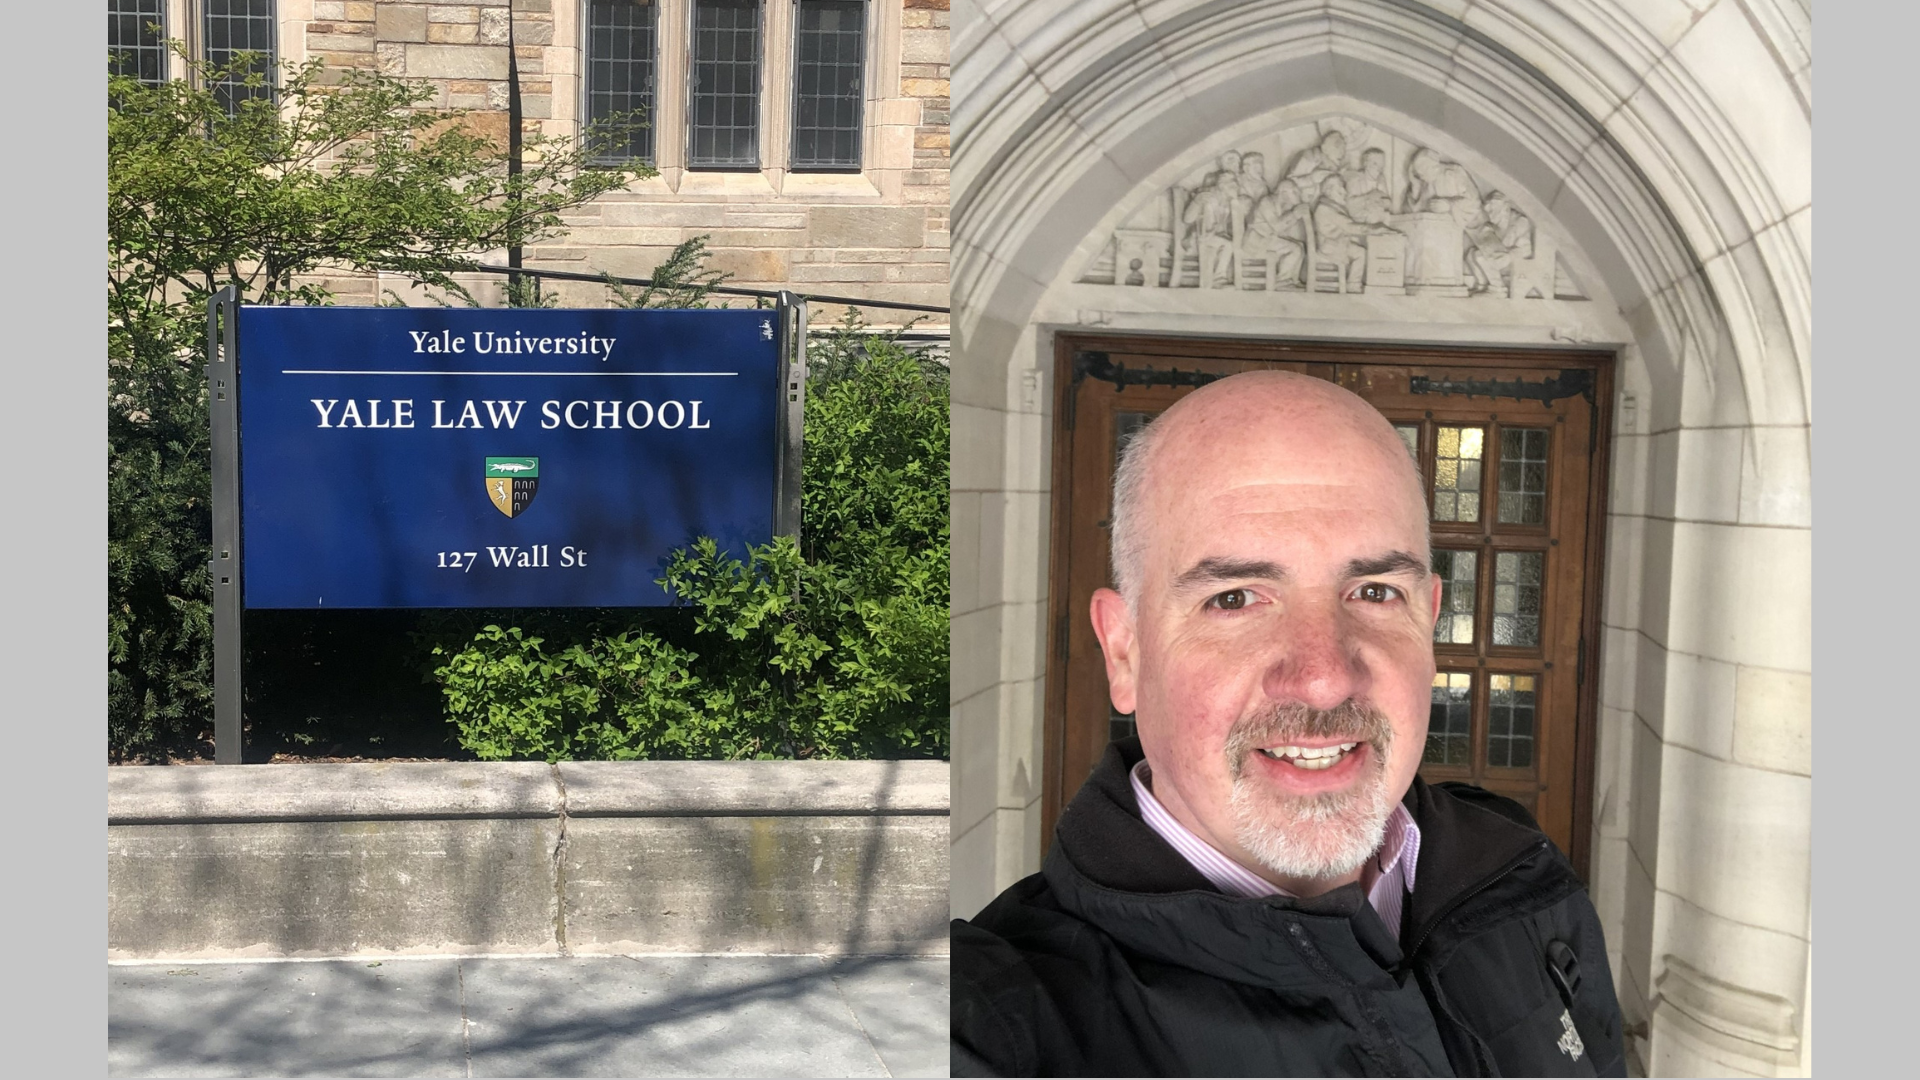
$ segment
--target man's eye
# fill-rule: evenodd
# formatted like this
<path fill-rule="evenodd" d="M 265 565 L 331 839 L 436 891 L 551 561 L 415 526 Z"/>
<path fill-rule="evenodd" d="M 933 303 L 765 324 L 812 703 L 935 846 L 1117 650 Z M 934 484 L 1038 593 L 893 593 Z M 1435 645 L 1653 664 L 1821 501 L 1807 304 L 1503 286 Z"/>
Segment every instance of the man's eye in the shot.
<path fill-rule="evenodd" d="M 1236 589 L 1217 594 L 1208 601 L 1208 605 L 1218 610 L 1241 610 L 1253 601 L 1249 591 L 1245 589 Z"/>
<path fill-rule="evenodd" d="M 1400 590 L 1390 585 L 1375 582 L 1371 582 L 1361 586 L 1352 594 L 1353 598 L 1372 603 L 1384 603 L 1401 597 Z"/>

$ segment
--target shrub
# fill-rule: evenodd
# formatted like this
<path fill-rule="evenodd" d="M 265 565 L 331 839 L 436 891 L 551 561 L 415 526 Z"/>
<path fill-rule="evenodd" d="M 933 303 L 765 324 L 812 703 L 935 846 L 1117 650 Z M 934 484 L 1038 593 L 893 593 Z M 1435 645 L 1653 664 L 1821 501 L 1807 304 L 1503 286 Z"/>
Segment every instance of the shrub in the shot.
<path fill-rule="evenodd" d="M 463 636 L 454 617 L 431 646 L 449 719 L 467 750 L 489 759 L 782 758 L 945 756 L 948 748 L 949 526 L 948 462 L 950 434 L 946 369 L 888 339 L 861 336 L 851 325 L 816 350 L 805 409 L 802 538 L 779 537 L 735 559 L 706 537 L 675 554 L 662 581 L 682 606 L 663 612 L 522 613 L 512 626 L 496 621 Z"/>

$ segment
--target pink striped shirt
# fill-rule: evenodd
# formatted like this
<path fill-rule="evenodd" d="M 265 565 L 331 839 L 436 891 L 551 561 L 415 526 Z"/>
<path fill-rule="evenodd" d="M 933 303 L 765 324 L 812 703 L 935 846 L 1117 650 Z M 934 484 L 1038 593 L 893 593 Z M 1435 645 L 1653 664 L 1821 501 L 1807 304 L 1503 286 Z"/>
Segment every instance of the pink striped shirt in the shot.
<path fill-rule="evenodd" d="M 1290 894 L 1214 848 L 1177 821 L 1153 795 L 1149 786 L 1151 774 L 1144 759 L 1134 767 L 1129 776 L 1145 822 L 1218 889 L 1229 895 L 1250 898 Z M 1405 898 L 1413 889 L 1420 838 L 1419 828 L 1403 804 L 1398 804 L 1386 823 L 1382 844 L 1373 861 L 1362 872 L 1362 883 L 1367 889 L 1368 899 L 1389 931 L 1399 937 Z"/>

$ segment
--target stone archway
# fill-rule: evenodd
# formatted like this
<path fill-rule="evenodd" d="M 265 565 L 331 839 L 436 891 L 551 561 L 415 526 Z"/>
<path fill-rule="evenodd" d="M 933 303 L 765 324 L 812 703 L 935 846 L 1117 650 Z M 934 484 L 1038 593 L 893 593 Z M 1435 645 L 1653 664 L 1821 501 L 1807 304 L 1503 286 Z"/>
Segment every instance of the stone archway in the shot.
<path fill-rule="evenodd" d="M 1810 367 L 1808 116 L 1773 21 L 1741 22 L 1729 3 L 1683 20 L 1676 5 L 1598 6 L 1578 18 L 1537 3 L 1418 4 L 1372 0 L 1277 4 L 1225 1 L 1141 11 L 1123 2 L 1000 11 L 956 32 L 955 281 L 955 913 L 1037 866 L 1036 778 L 1044 624 L 1051 336 L 1066 328 L 1514 345 L 1581 343 L 1619 350 L 1594 830 L 1594 884 L 1639 1060 L 1657 1071 L 1801 1072 L 1810 953 Z M 1168 285 L 1175 236 L 1149 236 L 1142 208 L 1185 189 L 1229 148 L 1296 156 L 1295 132 L 1355 122 L 1385 133 L 1390 168 L 1396 145 L 1427 148 L 1512 198 L 1556 248 L 1555 295 L 1528 299 L 1302 294 L 1279 306 L 1250 289 L 1147 286 L 1149 252 Z M 1727 67 L 1758 54 L 1780 73 L 1763 87 L 1736 90 Z"/>

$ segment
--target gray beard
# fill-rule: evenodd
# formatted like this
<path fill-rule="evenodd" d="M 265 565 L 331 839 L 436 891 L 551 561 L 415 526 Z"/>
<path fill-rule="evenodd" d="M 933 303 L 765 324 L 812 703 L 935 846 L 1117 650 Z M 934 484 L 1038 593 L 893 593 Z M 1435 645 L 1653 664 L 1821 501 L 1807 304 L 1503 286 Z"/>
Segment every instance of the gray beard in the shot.
<path fill-rule="evenodd" d="M 1225 749 L 1233 781 L 1229 805 L 1233 815 L 1236 841 L 1266 869 L 1282 877 L 1316 879 L 1338 878 L 1356 872 L 1379 848 L 1395 804 L 1385 791 L 1388 757 L 1394 735 L 1389 720 L 1372 707 L 1349 701 L 1327 712 L 1293 705 L 1239 721 L 1229 733 Z M 1351 791 L 1300 798 L 1280 795 L 1270 789 L 1257 786 L 1243 774 L 1248 756 L 1263 747 L 1340 735 L 1367 743 L 1372 749 L 1368 775 Z"/>

